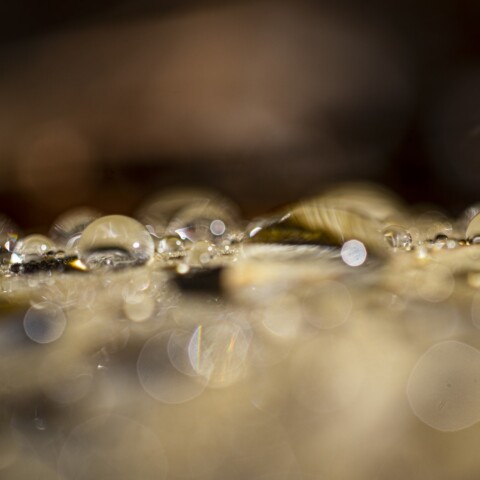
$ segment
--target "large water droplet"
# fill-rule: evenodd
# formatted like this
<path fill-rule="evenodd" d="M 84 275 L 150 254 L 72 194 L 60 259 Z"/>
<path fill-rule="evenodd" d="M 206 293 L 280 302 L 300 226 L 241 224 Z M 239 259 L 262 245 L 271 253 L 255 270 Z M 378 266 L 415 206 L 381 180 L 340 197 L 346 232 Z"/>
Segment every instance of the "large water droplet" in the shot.
<path fill-rule="evenodd" d="M 90 269 L 103 266 L 117 268 L 129 265 L 143 264 L 149 261 L 154 253 L 154 243 L 150 234 L 142 224 L 132 218 L 120 215 L 110 215 L 98 219 L 90 224 L 84 231 L 78 245 L 78 252 L 80 260 Z"/>
<path fill-rule="evenodd" d="M 32 234 L 18 241 L 11 257 L 11 263 L 27 263 L 33 261 L 39 261 L 49 252 L 54 251 L 56 247 L 53 241 L 43 235 L 37 234 Z"/>
<path fill-rule="evenodd" d="M 77 245 L 81 237 L 81 234 L 88 225 L 101 216 L 100 212 L 86 207 L 80 207 L 68 211 L 59 216 L 54 222 L 49 233 L 50 237 L 60 246 L 69 250 L 74 249 Z"/>

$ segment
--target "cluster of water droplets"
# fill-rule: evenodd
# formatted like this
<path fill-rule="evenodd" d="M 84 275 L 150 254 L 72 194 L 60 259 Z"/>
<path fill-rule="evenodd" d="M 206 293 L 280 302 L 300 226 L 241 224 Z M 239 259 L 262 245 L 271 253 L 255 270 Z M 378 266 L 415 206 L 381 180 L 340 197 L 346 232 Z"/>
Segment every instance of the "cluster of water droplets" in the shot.
<path fill-rule="evenodd" d="M 402 465 L 411 452 L 389 446 L 383 439 L 393 437 L 402 445 L 423 445 L 427 440 L 431 453 L 415 478 L 458 478 L 459 465 L 448 458 L 440 469 L 434 451 L 444 449 L 446 440 L 435 433 L 478 428 L 480 361 L 480 210 L 474 205 L 456 220 L 430 208 L 408 207 L 392 194 L 372 185 L 352 184 L 336 187 L 260 218 L 244 221 L 234 203 L 218 194 L 196 188 L 157 193 L 131 216 L 103 214 L 86 206 L 62 214 L 45 234 L 22 234 L 10 219 L 0 219 L 1 392 L 9 425 L 0 436 L 0 445 L 10 445 L 0 460 L 0 472 L 22 479 L 40 470 L 40 478 L 166 478 L 168 470 L 174 478 L 229 478 L 235 464 L 234 478 L 305 478 L 305 472 L 317 477 L 370 479 L 380 457 L 393 453 L 392 465 Z M 339 452 L 354 452 L 366 437 L 374 454 L 349 455 L 349 462 L 324 462 Z M 32 445 L 34 455 L 26 451 L 24 445 Z"/>

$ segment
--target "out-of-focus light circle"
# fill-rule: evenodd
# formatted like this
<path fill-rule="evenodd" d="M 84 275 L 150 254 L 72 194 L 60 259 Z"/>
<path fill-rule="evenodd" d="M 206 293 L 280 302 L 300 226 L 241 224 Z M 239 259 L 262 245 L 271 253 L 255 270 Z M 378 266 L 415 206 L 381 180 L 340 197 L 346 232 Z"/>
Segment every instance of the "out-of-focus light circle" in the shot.
<path fill-rule="evenodd" d="M 470 427 L 480 420 L 480 351 L 473 347 L 461 342 L 449 340 L 435 345 L 425 352 L 418 361 L 410 375 L 407 386 L 407 396 L 413 412 L 421 421 L 435 429 L 443 431 L 455 431 Z"/>
<path fill-rule="evenodd" d="M 43 344 L 52 342 L 60 338 L 64 331 L 67 323 L 65 315 L 62 309 L 54 304 L 49 302 L 45 302 L 36 305 L 30 308 L 25 315 L 23 323 L 25 332 L 32 341 Z"/>
<path fill-rule="evenodd" d="M 137 363 L 137 372 L 140 383 L 146 392 L 155 399 L 168 404 L 180 404 L 191 400 L 200 395 L 205 390 L 205 385 L 194 377 L 183 373 L 173 365 L 168 355 L 168 343 L 173 332 L 161 332 L 150 339 L 146 342 L 139 356 Z"/>
<path fill-rule="evenodd" d="M 341 258 L 348 266 L 355 267 L 361 266 L 365 261 L 367 257 L 367 251 L 363 243 L 359 241 L 354 239 L 355 240 L 350 240 L 344 243 L 341 250 Z"/>

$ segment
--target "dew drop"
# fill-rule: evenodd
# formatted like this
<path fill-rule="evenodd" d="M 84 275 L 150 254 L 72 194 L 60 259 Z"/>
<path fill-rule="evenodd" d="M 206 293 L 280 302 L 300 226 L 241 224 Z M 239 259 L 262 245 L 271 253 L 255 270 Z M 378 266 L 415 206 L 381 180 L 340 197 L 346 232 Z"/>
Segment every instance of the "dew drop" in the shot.
<path fill-rule="evenodd" d="M 175 256 L 183 252 L 185 249 L 184 241 L 177 236 L 166 236 L 159 240 L 157 252 L 163 254 L 167 254 L 171 256 Z"/>
<path fill-rule="evenodd" d="M 152 259 L 154 252 L 154 242 L 148 230 L 140 223 L 132 218 L 120 215 L 110 215 L 98 219 L 91 223 L 84 231 L 78 245 L 79 259 L 90 269 L 105 266 L 115 268 L 146 263 Z"/>
<path fill-rule="evenodd" d="M 11 263 L 27 263 L 33 261 L 39 261 L 49 252 L 54 251 L 56 247 L 53 241 L 43 235 L 37 234 L 32 234 L 18 241 L 12 254 Z"/>
<path fill-rule="evenodd" d="M 383 232 L 385 240 L 390 247 L 396 249 L 403 249 L 407 250 L 411 248 L 412 242 L 412 237 L 409 231 L 405 228 L 401 226 L 395 225 L 389 225 Z"/>

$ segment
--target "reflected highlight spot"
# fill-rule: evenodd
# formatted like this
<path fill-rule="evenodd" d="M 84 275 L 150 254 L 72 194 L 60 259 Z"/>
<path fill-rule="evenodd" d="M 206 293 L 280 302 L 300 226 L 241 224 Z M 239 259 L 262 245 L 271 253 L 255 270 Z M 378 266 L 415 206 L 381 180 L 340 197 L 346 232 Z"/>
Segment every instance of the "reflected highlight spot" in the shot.
<path fill-rule="evenodd" d="M 341 258 L 348 266 L 355 267 L 361 266 L 366 260 L 367 256 L 367 251 L 363 243 L 357 240 L 349 240 L 343 244 L 341 251 Z"/>

